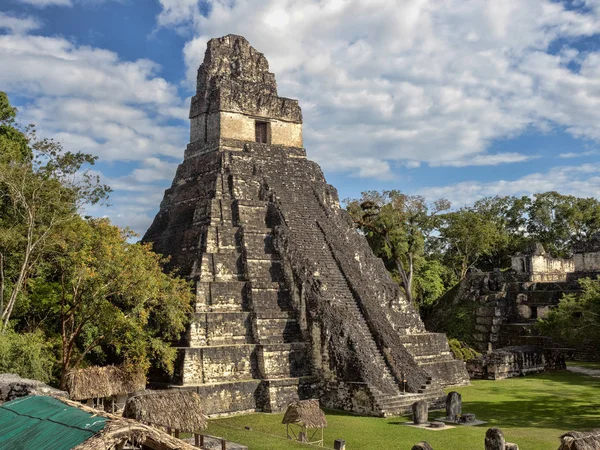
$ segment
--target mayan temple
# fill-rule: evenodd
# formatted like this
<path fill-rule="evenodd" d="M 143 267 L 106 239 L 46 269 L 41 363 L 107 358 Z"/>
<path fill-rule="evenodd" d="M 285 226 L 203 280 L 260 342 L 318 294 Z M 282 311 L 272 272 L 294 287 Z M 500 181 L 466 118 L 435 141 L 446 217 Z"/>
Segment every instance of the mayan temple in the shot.
<path fill-rule="evenodd" d="M 190 142 L 170 188 L 166 190 L 159 212 L 143 240 L 154 244 L 155 251 L 170 256 L 172 266 L 195 283 L 196 302 L 192 322 L 180 347 L 172 387 L 196 390 L 203 399 L 208 413 L 212 415 L 249 411 L 279 411 L 298 398 L 319 398 L 324 406 L 370 415 L 382 416 L 405 413 L 416 400 L 425 399 L 433 405 L 443 397 L 442 387 L 469 382 L 464 363 L 453 359 L 444 334 L 427 333 L 416 310 L 408 302 L 340 205 L 336 190 L 326 183 L 319 165 L 307 159 L 302 140 L 302 116 L 298 101 L 278 96 L 274 75 L 269 70 L 267 59 L 240 36 L 230 35 L 209 41 L 204 60 L 198 71 L 196 95 L 192 98 Z"/>

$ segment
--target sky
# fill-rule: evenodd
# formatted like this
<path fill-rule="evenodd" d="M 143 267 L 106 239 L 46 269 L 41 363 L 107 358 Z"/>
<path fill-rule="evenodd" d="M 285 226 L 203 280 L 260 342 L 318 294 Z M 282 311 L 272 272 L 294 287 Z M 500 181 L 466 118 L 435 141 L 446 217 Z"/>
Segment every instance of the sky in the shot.
<path fill-rule="evenodd" d="M 571 195 L 600 198 L 600 0 L 61 0 L 0 0 L 0 86 L 19 110 L 22 123 L 35 123 L 39 134 L 60 141 L 67 150 L 88 152 L 100 158 L 93 168 L 113 190 L 109 206 L 89 208 L 88 214 L 108 217 L 115 223 L 143 234 L 151 222 L 181 160 L 189 138 L 188 108 L 208 39 L 232 33 L 245 36 L 255 48 L 265 54 L 276 77 L 280 96 L 298 99 L 303 110 L 305 147 L 309 158 L 321 164 L 328 181 L 338 189 L 341 199 L 358 197 L 362 191 L 392 189 L 424 196 L 431 201 L 444 196 L 458 207 L 492 195 L 527 195 L 552 190 Z"/>

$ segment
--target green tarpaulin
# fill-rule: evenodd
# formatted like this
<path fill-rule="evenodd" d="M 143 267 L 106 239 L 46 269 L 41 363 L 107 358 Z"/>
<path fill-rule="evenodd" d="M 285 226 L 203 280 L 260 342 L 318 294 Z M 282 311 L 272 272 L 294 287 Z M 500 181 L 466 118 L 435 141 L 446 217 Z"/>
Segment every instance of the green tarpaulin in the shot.
<path fill-rule="evenodd" d="M 103 417 L 95 416 L 77 408 L 68 405 L 52 397 L 38 396 L 26 396 L 0 405 L 0 450 L 68 450 L 82 443 L 104 429 L 107 419 Z"/>

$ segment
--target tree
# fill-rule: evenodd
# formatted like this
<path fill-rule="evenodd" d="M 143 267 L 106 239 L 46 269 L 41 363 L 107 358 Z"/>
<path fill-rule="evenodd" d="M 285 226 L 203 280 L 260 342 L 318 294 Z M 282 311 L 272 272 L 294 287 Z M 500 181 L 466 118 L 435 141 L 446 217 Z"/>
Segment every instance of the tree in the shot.
<path fill-rule="evenodd" d="M 487 221 L 493 223 L 496 228 L 497 234 L 496 242 L 489 252 L 482 254 L 478 262 L 478 268 L 488 272 L 496 268 L 506 268 L 511 266 L 511 256 L 526 250 L 531 240 L 527 233 L 527 209 L 531 202 L 530 197 L 496 196 L 481 199 L 475 202 L 472 209 L 479 214 Z"/>
<path fill-rule="evenodd" d="M 396 190 L 380 192 L 373 191 L 363 192 L 360 200 L 347 200 L 347 210 L 357 225 L 365 234 L 370 245 L 376 256 L 382 258 L 387 267 L 399 280 L 409 301 L 414 302 L 414 282 L 415 276 L 423 262 L 424 246 L 425 238 L 435 227 L 437 214 L 450 208 L 450 203 L 443 199 L 428 205 L 423 197 L 406 195 Z"/>
<path fill-rule="evenodd" d="M 0 335 L 0 373 L 16 373 L 22 377 L 34 379 L 47 383 L 52 379 L 52 370 L 55 362 L 51 344 L 46 339 L 43 333 L 39 331 L 32 333 L 18 333 L 8 329 L 7 332 Z"/>
<path fill-rule="evenodd" d="M 591 343 L 596 345 L 600 340 L 600 279 L 587 279 L 578 280 L 583 291 L 579 294 L 565 294 L 555 309 L 551 310 L 546 318 L 539 320 L 537 326 L 543 334 L 569 346 L 576 347 L 584 343 Z"/>
<path fill-rule="evenodd" d="M 31 153 L 26 133 L 30 129 L 28 128 L 24 131 L 20 130 L 16 121 L 17 109 L 11 106 L 8 97 L 5 92 L 0 91 L 0 150 L 1 148 L 0 157 L 7 159 L 20 161 L 29 160 L 31 157 Z"/>
<path fill-rule="evenodd" d="M 38 139 L 33 125 L 22 130 L 15 121 L 16 109 L 12 108 L 5 94 L 0 93 L 0 211 L 3 215 L 0 219 L 0 332 L 7 330 L 15 305 L 36 265 L 40 262 L 59 228 L 77 218 L 83 205 L 96 203 L 106 198 L 109 188 L 99 183 L 99 178 L 88 171 L 81 171 L 83 166 L 95 164 L 96 158 L 83 153 L 64 152 L 60 144 L 48 139 Z"/>
<path fill-rule="evenodd" d="M 454 280 L 448 268 L 442 264 L 440 260 L 422 258 L 416 269 L 414 290 L 415 296 L 420 300 L 417 302 L 423 306 L 431 305 L 446 292 L 448 288 L 454 284 Z"/>
<path fill-rule="evenodd" d="M 445 249 L 444 259 L 447 265 L 453 269 L 460 280 L 464 279 L 469 269 L 475 267 L 480 258 L 484 255 L 489 255 L 498 243 L 500 239 L 498 227 L 489 219 L 470 208 L 462 208 L 457 211 L 445 214 L 442 218 L 443 222 L 439 229 L 438 239 L 442 242 Z"/>
<path fill-rule="evenodd" d="M 563 195 L 554 191 L 534 195 L 534 196 L 527 210 L 527 230 L 532 239 L 543 244 L 546 249 L 555 257 L 563 257 L 569 255 L 573 246 L 578 243 L 584 242 L 600 231 L 600 201 L 594 198 L 581 198 Z"/>
<path fill-rule="evenodd" d="M 65 377 L 69 371 L 82 365 L 89 355 L 101 363 L 114 362 L 122 364 L 131 371 L 146 373 L 151 364 L 172 372 L 175 349 L 169 345 L 169 341 L 177 340 L 184 330 L 191 307 L 192 292 L 188 283 L 163 272 L 160 256 L 152 252 L 149 244 L 132 244 L 127 241 L 135 235 L 131 231 L 112 226 L 107 219 L 81 219 L 72 222 L 68 228 L 64 228 L 59 239 L 54 244 L 51 254 L 44 268 L 46 277 L 53 281 L 51 292 L 38 296 L 38 301 L 43 298 L 56 315 L 55 326 L 61 342 L 61 386 L 64 387 Z"/>

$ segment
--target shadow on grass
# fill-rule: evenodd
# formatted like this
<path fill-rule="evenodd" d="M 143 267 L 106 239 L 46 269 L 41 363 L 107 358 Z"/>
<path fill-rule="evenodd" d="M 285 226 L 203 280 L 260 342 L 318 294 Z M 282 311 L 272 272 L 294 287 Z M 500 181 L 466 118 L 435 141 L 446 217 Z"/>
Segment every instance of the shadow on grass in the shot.
<path fill-rule="evenodd" d="M 516 380 L 520 385 L 514 385 L 510 390 L 505 386 L 499 385 L 487 391 L 494 394 L 486 401 L 477 400 L 469 401 L 463 397 L 463 413 L 475 413 L 477 418 L 488 422 L 488 426 L 547 428 L 560 429 L 588 429 L 600 427 L 600 379 L 583 376 L 577 376 L 568 372 L 556 372 Z"/>
<path fill-rule="evenodd" d="M 536 396 L 529 400 L 509 401 L 491 404 L 484 402 L 472 402 L 468 404 L 468 412 L 475 413 L 477 418 L 486 421 L 488 426 L 498 426 L 520 428 L 524 427 L 562 429 L 588 429 L 600 427 L 600 418 L 598 414 L 600 403 L 583 405 L 578 401 L 563 400 L 559 402 L 548 402 L 547 396 Z"/>
<path fill-rule="evenodd" d="M 366 417 L 360 415 L 341 410 L 335 410 L 326 408 L 322 408 L 326 415 L 326 416 L 330 416 L 351 417 Z M 365 416 L 368 417 L 373 417 L 371 416 Z"/>

